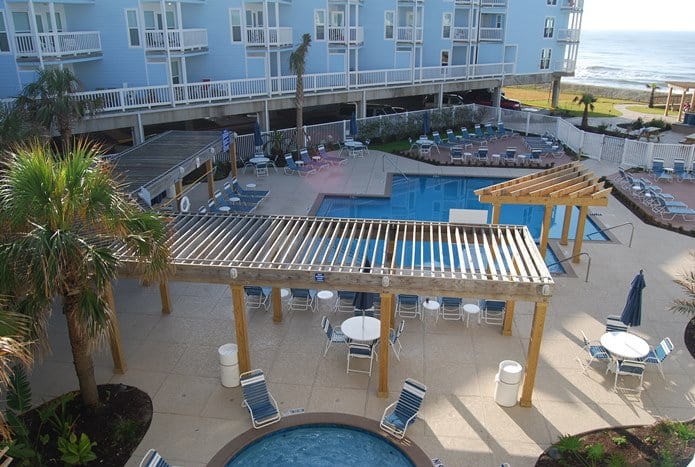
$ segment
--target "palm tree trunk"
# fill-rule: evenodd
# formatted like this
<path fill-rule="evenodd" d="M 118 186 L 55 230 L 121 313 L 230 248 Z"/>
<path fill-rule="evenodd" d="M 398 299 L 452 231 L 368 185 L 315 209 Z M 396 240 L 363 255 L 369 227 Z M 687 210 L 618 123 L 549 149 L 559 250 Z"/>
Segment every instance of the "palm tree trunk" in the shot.
<path fill-rule="evenodd" d="M 79 304 L 77 295 L 66 295 L 64 299 L 63 311 L 67 321 L 69 337 L 76 372 L 78 379 L 80 392 L 85 405 L 90 408 L 96 408 L 99 404 L 98 390 L 94 373 L 93 361 L 91 356 L 90 347 L 86 333 L 81 330 L 81 324 L 78 318 L 78 310 Z"/>
<path fill-rule="evenodd" d="M 581 124 L 582 128 L 587 128 L 588 126 L 588 118 L 589 108 L 588 104 L 585 104 L 585 106 L 582 117 L 582 122 Z"/>
<path fill-rule="evenodd" d="M 654 104 L 655 92 L 656 89 L 652 87 L 648 104 L 648 108 L 653 108 Z"/>
<path fill-rule="evenodd" d="M 298 150 L 304 146 L 303 127 L 303 78 L 302 74 L 297 76 L 296 91 L 296 144 Z"/>

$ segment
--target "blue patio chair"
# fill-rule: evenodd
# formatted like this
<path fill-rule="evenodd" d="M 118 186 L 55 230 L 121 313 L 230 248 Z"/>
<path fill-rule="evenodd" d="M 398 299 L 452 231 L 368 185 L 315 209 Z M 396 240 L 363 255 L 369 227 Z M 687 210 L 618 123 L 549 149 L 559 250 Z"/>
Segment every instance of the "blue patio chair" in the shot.
<path fill-rule="evenodd" d="M 446 131 L 447 137 L 447 141 L 446 145 L 451 146 L 459 144 L 459 142 L 458 138 L 454 133 L 452 129 L 447 129 Z"/>
<path fill-rule="evenodd" d="M 515 135 L 514 131 L 505 129 L 504 123 L 502 122 L 498 122 L 497 125 L 497 135 L 499 138 L 503 138 Z"/>
<path fill-rule="evenodd" d="M 356 292 L 352 291 L 338 291 L 338 297 L 335 304 L 334 312 L 353 312 L 354 308 L 354 301 Z"/>
<path fill-rule="evenodd" d="M 301 167 L 297 165 L 293 158 L 294 157 L 290 154 L 285 155 L 286 164 L 287 164 L 284 170 L 286 174 L 290 173 L 288 174 L 308 175 L 315 173 L 316 169 L 309 167 Z"/>
<path fill-rule="evenodd" d="M 529 153 L 528 159 L 529 163 L 531 163 L 539 165 L 541 164 L 541 160 L 542 150 L 540 149 L 532 149 L 530 155 Z"/>
<path fill-rule="evenodd" d="M 478 161 L 486 163 L 488 162 L 488 148 L 486 147 L 480 147 L 477 152 L 475 157 L 476 161 Z"/>
<path fill-rule="evenodd" d="M 327 339 L 323 355 L 325 356 L 332 343 L 340 343 L 347 344 L 347 339 L 345 335 L 337 328 L 333 328 L 330 322 L 326 316 L 322 316 L 321 326 L 325 334 Z"/>
<path fill-rule="evenodd" d="M 269 303 L 269 297 L 264 291 L 262 287 L 256 286 L 244 286 L 245 298 L 245 303 L 246 307 L 250 309 L 254 309 L 262 307 L 267 311 Z"/>
<path fill-rule="evenodd" d="M 324 145 L 319 145 L 317 149 L 321 158 L 326 161 L 332 165 L 344 165 L 348 163 L 348 159 L 341 157 L 331 156 L 327 153 Z"/>
<path fill-rule="evenodd" d="M 380 424 L 380 428 L 390 434 L 399 439 L 404 439 L 408 426 L 415 421 L 423 402 L 427 389 L 425 385 L 413 379 L 409 378 L 405 381 L 398 400 L 387 407 L 382 416 Z"/>
<path fill-rule="evenodd" d="M 393 351 L 397 359 L 397 360 L 401 360 L 399 356 L 402 350 L 402 346 L 400 341 L 400 337 L 404 329 L 405 321 L 401 320 L 395 331 L 392 327 L 389 331 L 389 344 Z"/>
<path fill-rule="evenodd" d="M 396 309 L 396 314 L 402 317 L 409 318 L 415 318 L 419 317 L 421 320 L 423 319 L 422 312 L 420 308 L 419 297 L 416 295 L 403 294 L 399 294 L 397 298 Z"/>
<path fill-rule="evenodd" d="M 240 203 L 251 206 L 255 206 L 265 198 L 260 197 L 242 194 L 235 191 L 234 190 L 229 182 L 225 182 L 223 185 L 223 189 L 227 197 L 231 202 L 234 198 L 238 199 Z"/>
<path fill-rule="evenodd" d="M 307 148 L 303 148 L 299 150 L 300 157 L 304 164 L 304 167 L 312 167 L 317 170 L 321 170 L 331 165 L 327 161 L 315 160 L 310 157 Z"/>
<path fill-rule="evenodd" d="M 216 190 L 214 194 L 214 198 L 218 208 L 224 207 L 228 208 L 229 212 L 237 212 L 250 213 L 254 211 L 257 206 L 254 204 L 247 204 L 239 202 L 238 203 L 234 202 L 229 198 L 227 198 L 222 194 L 220 190 Z"/>
<path fill-rule="evenodd" d="M 606 372 L 607 373 L 609 368 L 608 363 L 610 363 L 611 359 L 610 353 L 597 341 L 590 341 L 582 330 L 580 330 L 582 338 L 582 352 L 587 352 L 590 358 L 585 362 L 579 355 L 576 357 L 583 369 L 584 374 L 594 360 L 604 361 L 607 365 Z"/>
<path fill-rule="evenodd" d="M 462 134 L 459 138 L 460 143 L 464 146 L 464 149 L 468 148 L 472 148 L 473 144 L 473 140 L 470 134 L 469 133 L 467 128 L 463 127 L 461 129 Z"/>
<path fill-rule="evenodd" d="M 242 196 L 258 198 L 265 199 L 270 192 L 269 190 L 243 189 L 238 182 L 237 178 L 232 178 L 231 184 L 235 192 Z"/>
<path fill-rule="evenodd" d="M 246 406 L 250 413 L 252 420 L 253 427 L 257 429 L 270 424 L 277 422 L 281 419 L 281 415 L 278 409 L 277 403 L 273 397 L 269 392 L 267 387 L 263 370 L 257 369 L 240 374 L 240 382 L 244 399 L 242 405 Z"/>
<path fill-rule="evenodd" d="M 679 182 L 685 181 L 683 180 L 690 181 L 695 181 L 695 173 L 690 173 L 685 171 L 685 164 L 684 160 L 680 159 L 676 159 L 674 162 L 674 175 Z"/>
<path fill-rule="evenodd" d="M 652 176 L 656 181 L 660 181 L 660 180 L 669 182 L 673 179 L 672 175 L 664 170 L 664 161 L 661 159 L 654 159 L 652 162 L 652 166 L 651 173 L 652 171 Z"/>
<path fill-rule="evenodd" d="M 347 373 L 351 372 L 365 373 L 371 375 L 373 363 L 375 345 L 369 344 L 351 342 L 348 344 L 347 367 Z M 369 369 L 365 370 L 357 369 L 350 364 L 353 359 L 369 359 Z"/>
<path fill-rule="evenodd" d="M 608 315 L 606 319 L 606 323 L 605 332 L 627 332 L 628 328 L 626 324 L 622 322 L 619 315 Z"/>
<path fill-rule="evenodd" d="M 657 365 L 663 379 L 665 379 L 663 371 L 662 363 L 668 356 L 674 347 L 672 341 L 667 337 L 662 340 L 657 347 L 651 349 L 647 356 L 640 360 L 641 361 L 647 364 Z"/>
<path fill-rule="evenodd" d="M 516 147 L 508 147 L 505 152 L 504 156 L 504 161 L 507 163 L 516 163 L 516 159 L 517 149 Z"/>
<path fill-rule="evenodd" d="M 155 449 L 151 449 L 147 451 L 144 457 L 140 462 L 139 467 L 173 467 L 167 461 L 163 459 L 161 455 Z"/>
<path fill-rule="evenodd" d="M 291 294 L 291 298 L 289 304 L 290 310 L 310 310 L 315 311 L 314 296 L 311 294 L 309 289 L 301 288 L 290 288 Z"/>
<path fill-rule="evenodd" d="M 444 141 L 442 139 L 438 131 L 433 131 L 432 134 L 432 139 L 435 145 L 439 146 L 440 145 L 445 145 Z"/>
<path fill-rule="evenodd" d="M 654 212 L 660 215 L 663 220 L 672 220 L 677 216 L 681 216 L 684 221 L 691 221 L 695 220 L 695 209 L 690 209 L 687 205 L 683 206 L 671 206 L 667 205 L 666 200 L 660 196 L 655 197 L 656 204 L 653 208 Z"/>
<path fill-rule="evenodd" d="M 480 124 L 475 124 L 474 128 L 475 134 L 473 138 L 479 141 L 485 141 L 487 140 L 483 132 Z"/>
<path fill-rule="evenodd" d="M 490 141 L 495 140 L 497 139 L 497 135 L 494 129 L 493 130 L 492 124 L 489 123 L 484 125 L 484 134 L 486 138 Z"/>
<path fill-rule="evenodd" d="M 464 161 L 464 151 L 462 146 L 457 145 L 450 148 L 450 163 L 459 162 L 463 163 Z"/>
<path fill-rule="evenodd" d="M 447 320 L 456 320 L 461 319 L 462 315 L 462 299 L 458 297 L 441 297 L 441 307 L 440 311 L 442 316 L 442 319 Z"/>
<path fill-rule="evenodd" d="M 222 213 L 222 211 L 216 203 L 214 198 L 212 198 L 208 200 L 207 212 L 212 213 Z"/>
<path fill-rule="evenodd" d="M 205 206 L 200 206 L 198 209 L 198 214 L 206 214 L 207 210 Z"/>
<path fill-rule="evenodd" d="M 504 320 L 506 309 L 506 301 L 500 300 L 490 300 L 484 299 L 479 301 L 479 307 L 482 313 L 482 317 L 486 324 L 498 325 L 502 325 Z"/>
<path fill-rule="evenodd" d="M 643 377 L 645 369 L 645 363 L 637 361 L 627 360 L 620 361 L 617 361 L 616 366 L 614 385 L 614 390 L 622 389 L 623 390 L 635 392 L 639 394 L 641 393 L 643 384 Z M 629 387 L 618 385 L 620 376 L 627 376 L 636 377 L 639 379 L 639 383 L 637 387 Z"/>

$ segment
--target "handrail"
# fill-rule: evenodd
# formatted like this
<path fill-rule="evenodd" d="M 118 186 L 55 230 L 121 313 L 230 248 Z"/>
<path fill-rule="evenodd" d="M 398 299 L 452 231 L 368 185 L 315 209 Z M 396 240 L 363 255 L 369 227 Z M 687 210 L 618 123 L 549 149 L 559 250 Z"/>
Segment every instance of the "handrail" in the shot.
<path fill-rule="evenodd" d="M 585 280 L 585 282 L 588 282 L 588 280 L 591 264 L 591 258 L 589 254 L 585 252 L 581 252 L 581 253 L 568 257 L 546 266 L 549 268 L 552 266 L 557 265 L 571 259 L 573 259 L 577 257 L 584 256 L 584 255 L 588 257 L 587 270 Z"/>
<path fill-rule="evenodd" d="M 382 171 L 386 171 L 384 169 L 384 160 L 386 160 L 407 180 L 409 180 L 407 176 L 387 154 L 384 154 L 382 160 Z"/>
<path fill-rule="evenodd" d="M 631 222 L 627 222 L 620 224 L 587 234 L 587 238 L 591 237 L 591 235 L 592 235 L 605 232 L 613 229 L 627 225 L 629 225 L 632 227 L 630 237 L 629 243 L 628 247 L 631 248 L 634 232 L 635 227 L 633 223 Z"/>

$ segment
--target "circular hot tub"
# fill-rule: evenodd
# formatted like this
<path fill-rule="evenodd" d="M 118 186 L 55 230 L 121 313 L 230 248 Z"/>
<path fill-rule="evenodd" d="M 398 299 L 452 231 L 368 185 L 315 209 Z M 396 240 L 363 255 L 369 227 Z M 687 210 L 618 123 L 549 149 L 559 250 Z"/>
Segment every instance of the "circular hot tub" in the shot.
<path fill-rule="evenodd" d="M 377 421 L 352 415 L 333 413 L 311 413 L 295 415 L 283 418 L 280 422 L 257 430 L 251 429 L 231 441 L 220 450 L 207 465 L 211 467 L 276 466 L 284 465 L 329 466 L 338 465 L 345 466 L 386 465 L 396 467 L 408 467 L 422 465 L 431 465 L 431 460 L 422 450 L 408 439 L 398 440 L 379 430 Z"/>

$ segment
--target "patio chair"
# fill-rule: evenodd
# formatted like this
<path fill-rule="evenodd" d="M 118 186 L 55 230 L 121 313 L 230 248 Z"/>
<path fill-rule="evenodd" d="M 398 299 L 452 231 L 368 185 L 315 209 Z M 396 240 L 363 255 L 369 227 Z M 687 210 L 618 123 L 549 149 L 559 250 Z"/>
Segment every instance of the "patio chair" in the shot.
<path fill-rule="evenodd" d="M 627 332 L 628 326 L 620 320 L 620 316 L 616 315 L 609 315 L 606 319 L 606 325 L 605 332 Z"/>
<path fill-rule="evenodd" d="M 348 159 L 341 157 L 331 156 L 327 153 L 324 145 L 319 145 L 317 149 L 321 158 L 326 161 L 330 164 L 334 166 L 339 165 L 344 165 L 348 163 Z"/>
<path fill-rule="evenodd" d="M 256 286 L 244 286 L 245 298 L 245 304 L 248 309 L 255 309 L 263 307 L 267 312 L 269 303 L 269 296 L 263 291 L 262 287 Z"/>
<path fill-rule="evenodd" d="M 405 321 L 401 320 L 395 331 L 392 327 L 389 331 L 389 345 L 393 350 L 397 360 L 401 360 L 400 359 L 399 355 L 402 350 L 402 346 L 400 341 L 400 337 L 404 329 Z"/>
<path fill-rule="evenodd" d="M 542 150 L 540 149 L 532 149 L 531 152 L 528 157 L 529 164 L 533 164 L 540 165 L 541 163 Z"/>
<path fill-rule="evenodd" d="M 332 343 L 340 343 L 347 344 L 347 339 L 345 335 L 337 328 L 333 328 L 330 322 L 326 316 L 323 316 L 321 322 L 321 326 L 326 336 L 326 341 L 325 348 L 323 354 L 324 358 L 327 353 Z"/>
<path fill-rule="evenodd" d="M 418 316 L 421 320 L 423 319 L 422 312 L 420 308 L 419 297 L 416 295 L 403 294 L 399 294 L 397 298 L 396 308 L 396 312 L 400 317 L 409 318 L 417 318 Z"/>
<path fill-rule="evenodd" d="M 208 200 L 207 211 L 207 212 L 212 213 L 220 213 L 222 212 L 219 208 L 215 202 L 216 201 L 212 198 Z"/>
<path fill-rule="evenodd" d="M 578 354 L 576 357 L 583 369 L 584 374 L 594 360 L 598 360 L 605 361 L 607 365 L 606 372 L 607 373 L 609 368 L 608 363 L 610 363 L 611 359 L 610 353 L 597 341 L 590 341 L 582 330 L 580 330 L 582 338 L 582 348 L 581 352 L 587 352 L 589 356 L 588 361 L 584 361 Z"/>
<path fill-rule="evenodd" d="M 480 147 L 477 152 L 475 157 L 476 161 L 480 161 L 486 163 L 488 162 L 488 148 L 486 147 Z"/>
<path fill-rule="evenodd" d="M 482 318 L 486 324 L 497 325 L 503 325 L 506 309 L 506 301 L 500 300 L 488 300 L 484 299 L 479 302 L 479 307 L 482 313 Z"/>
<path fill-rule="evenodd" d="M 238 178 L 232 178 L 231 184 L 235 192 L 239 195 L 247 197 L 251 197 L 256 198 L 265 199 L 270 192 L 270 190 L 245 189 L 241 187 L 237 179 Z"/>
<path fill-rule="evenodd" d="M 497 134 L 498 138 L 503 138 L 516 135 L 514 131 L 505 129 L 504 123 L 502 122 L 498 122 L 497 125 Z"/>
<path fill-rule="evenodd" d="M 458 138 L 457 138 L 452 129 L 448 129 L 446 130 L 447 138 L 447 146 L 451 146 L 459 144 Z"/>
<path fill-rule="evenodd" d="M 666 172 L 664 168 L 664 159 L 654 159 L 652 162 L 652 166 L 651 170 L 652 174 L 652 178 L 657 181 L 661 181 L 660 180 L 669 182 L 674 178 L 671 174 Z"/>
<path fill-rule="evenodd" d="M 301 288 L 290 288 L 291 294 L 289 305 L 290 310 L 309 310 L 316 311 L 315 307 L 314 298 L 311 294 L 309 289 Z"/>
<path fill-rule="evenodd" d="M 356 292 L 352 291 L 338 291 L 338 297 L 335 304 L 334 312 L 354 312 L 354 301 Z"/>
<path fill-rule="evenodd" d="M 507 147 L 504 156 L 504 161 L 507 163 L 516 163 L 516 159 L 517 149 L 516 147 Z"/>
<path fill-rule="evenodd" d="M 375 346 L 372 344 L 368 344 L 352 342 L 348 344 L 347 367 L 347 373 L 352 372 L 371 374 L 373 363 Z M 351 361 L 354 359 L 369 359 L 369 371 L 365 370 L 357 369 L 353 366 L 351 366 Z"/>
<path fill-rule="evenodd" d="M 666 200 L 661 196 L 657 196 L 655 199 L 656 203 L 653 208 L 654 212 L 660 215 L 663 220 L 672 220 L 677 216 L 681 216 L 684 221 L 695 221 L 695 209 L 690 209 L 687 205 L 681 206 L 668 206 Z"/>
<path fill-rule="evenodd" d="M 200 214 L 206 214 L 207 212 L 207 210 L 205 206 L 200 206 L 198 209 L 197 213 Z"/>
<path fill-rule="evenodd" d="M 167 461 L 163 459 L 161 455 L 154 449 L 149 449 L 141 461 L 138 467 L 173 467 Z"/>
<path fill-rule="evenodd" d="M 495 131 L 492 126 L 493 125 L 489 123 L 484 125 L 484 134 L 486 138 L 488 141 L 492 141 L 497 139 L 497 135 Z"/>
<path fill-rule="evenodd" d="M 472 148 L 473 145 L 473 141 L 470 134 L 469 133 L 467 128 L 463 127 L 461 129 L 462 134 L 459 138 L 459 142 L 463 145 L 464 149 L 471 148 Z"/>
<path fill-rule="evenodd" d="M 382 416 L 380 424 L 380 428 L 390 434 L 399 439 L 404 439 L 408 426 L 414 422 L 418 414 L 425 396 L 427 388 L 425 385 L 413 379 L 409 378 L 405 381 L 398 400 L 386 407 Z"/>
<path fill-rule="evenodd" d="M 445 145 L 445 143 L 442 139 L 438 131 L 433 131 L 432 134 L 432 139 L 434 143 L 434 147 L 435 146 Z M 437 147 L 438 151 L 440 150 Z"/>
<path fill-rule="evenodd" d="M 225 206 L 229 208 L 229 212 L 239 212 L 250 213 L 254 211 L 257 205 L 253 204 L 245 204 L 233 202 L 230 198 L 226 198 L 219 189 L 214 194 L 214 198 L 216 203 L 218 207 Z"/>
<path fill-rule="evenodd" d="M 239 201 L 241 203 L 252 206 L 256 206 L 256 205 L 265 198 L 256 196 L 246 195 L 239 193 L 234 190 L 229 182 L 224 182 L 223 189 L 227 198 L 231 201 L 232 199 L 237 198 Z"/>
<path fill-rule="evenodd" d="M 441 297 L 441 310 L 442 319 L 447 320 L 456 320 L 461 319 L 462 315 L 462 299 L 458 297 Z"/>
<path fill-rule="evenodd" d="M 622 390 L 635 392 L 641 394 L 643 382 L 643 377 L 645 369 L 645 363 L 631 360 L 623 360 L 618 362 L 617 360 L 614 384 L 614 390 L 622 389 Z M 620 377 L 623 376 L 637 377 L 640 383 L 636 388 L 627 386 L 619 385 Z"/>
<path fill-rule="evenodd" d="M 695 174 L 693 173 L 686 172 L 685 167 L 685 161 L 681 159 L 675 159 L 674 162 L 674 175 L 679 182 L 685 181 L 695 181 Z"/>
<path fill-rule="evenodd" d="M 327 161 L 315 160 L 310 157 L 307 148 L 301 148 L 300 151 L 300 157 L 304 164 L 304 167 L 312 167 L 319 171 L 331 165 Z"/>
<path fill-rule="evenodd" d="M 673 349 L 673 344 L 671 340 L 667 337 L 662 340 L 659 345 L 651 349 L 647 356 L 640 360 L 641 361 L 647 364 L 657 365 L 663 379 L 665 379 L 663 371 L 662 363 L 668 356 Z"/>
<path fill-rule="evenodd" d="M 279 421 L 281 418 L 277 403 L 268 390 L 263 371 L 259 369 L 256 369 L 240 374 L 240 382 L 244 399 L 242 405 L 246 406 L 250 413 L 252 420 L 253 427 L 257 429 L 262 427 Z"/>
<path fill-rule="evenodd" d="M 285 154 L 286 165 L 287 164 L 284 170 L 286 174 L 296 174 L 301 176 L 304 175 L 304 176 L 316 173 L 316 169 L 309 167 L 301 167 L 297 165 L 293 158 L 292 154 Z"/>
<path fill-rule="evenodd" d="M 459 162 L 463 163 L 464 161 L 464 155 L 463 146 L 458 145 L 450 148 L 450 163 Z"/>
<path fill-rule="evenodd" d="M 478 141 L 487 141 L 487 140 L 483 132 L 480 124 L 475 124 L 474 129 L 475 133 L 473 136 L 474 139 Z"/>

